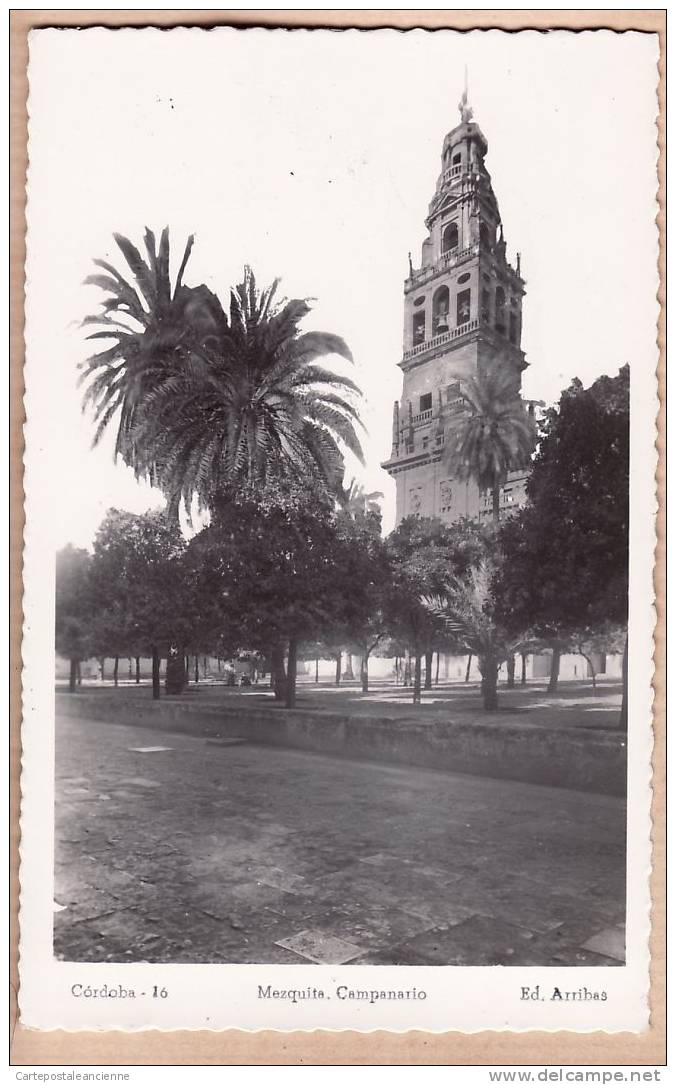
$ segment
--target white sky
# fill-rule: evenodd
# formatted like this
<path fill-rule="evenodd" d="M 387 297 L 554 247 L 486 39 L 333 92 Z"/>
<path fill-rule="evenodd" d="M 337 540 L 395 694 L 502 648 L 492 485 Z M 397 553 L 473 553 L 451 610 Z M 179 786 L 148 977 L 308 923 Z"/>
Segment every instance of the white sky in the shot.
<path fill-rule="evenodd" d="M 342 334 L 352 349 L 366 400 L 366 487 L 385 493 L 384 527 L 394 523 L 394 484 L 378 465 L 389 455 L 392 401 L 400 395 L 404 279 L 409 249 L 418 266 L 425 217 L 437 178 L 443 137 L 456 124 L 465 63 L 470 69 L 470 103 L 489 144 L 487 162 L 501 210 L 510 260 L 520 250 L 527 285 L 522 342 L 530 365 L 524 377 L 524 395 L 552 402 L 575 375 L 587 383 L 629 361 L 639 382 L 642 367 L 654 371 L 656 231 L 651 225 L 655 212 L 657 38 L 646 34 L 583 33 L 242 31 L 36 31 L 31 38 L 28 306 L 27 440 L 44 455 L 41 498 L 51 503 L 55 545 L 89 545 L 106 508 L 114 505 L 136 511 L 161 503 L 160 496 L 134 483 L 130 470 L 112 463 L 112 438 L 91 452 L 91 423 L 81 415 L 76 366 L 89 352 L 77 322 L 99 303 L 96 289 L 81 286 L 95 256 L 119 260 L 111 235 L 118 230 L 140 244 L 144 227 L 170 226 L 176 261 L 190 232 L 197 234 L 186 282 L 205 282 L 224 299 L 248 262 L 262 284 L 281 275 L 283 294 L 318 299 L 306 326 Z"/>

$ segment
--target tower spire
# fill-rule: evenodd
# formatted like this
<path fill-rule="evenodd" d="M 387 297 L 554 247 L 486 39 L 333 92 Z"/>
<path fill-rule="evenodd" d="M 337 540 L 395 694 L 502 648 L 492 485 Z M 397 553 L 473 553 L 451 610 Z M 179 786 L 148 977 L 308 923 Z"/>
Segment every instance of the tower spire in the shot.
<path fill-rule="evenodd" d="M 467 65 L 465 65 L 464 72 L 464 84 L 463 93 L 458 108 L 460 112 L 461 120 L 462 124 L 468 123 L 473 118 L 473 110 L 468 104 L 468 72 Z"/>

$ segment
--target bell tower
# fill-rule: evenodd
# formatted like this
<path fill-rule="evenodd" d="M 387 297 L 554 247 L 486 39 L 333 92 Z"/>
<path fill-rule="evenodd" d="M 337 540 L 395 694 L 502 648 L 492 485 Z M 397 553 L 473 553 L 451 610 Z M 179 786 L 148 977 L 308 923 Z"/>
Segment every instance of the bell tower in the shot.
<path fill-rule="evenodd" d="M 522 300 L 525 292 L 518 253 L 515 268 L 509 264 L 498 204 L 485 163 L 488 144 L 469 107 L 466 87 L 459 105 L 460 123 L 447 134 L 442 145 L 441 169 L 425 223 L 427 235 L 423 241 L 420 268 L 414 268 L 409 253 L 409 274 L 404 285 L 403 359 L 398 363 L 403 372 L 402 397 L 394 406 L 391 455 L 383 466 L 397 483 L 396 523 L 409 515 L 436 516 L 450 523 L 464 516 L 480 520 L 488 511 L 488 503 L 475 484 L 451 478 L 443 465 L 443 444 L 453 425 L 454 415 L 462 405 L 461 381 L 498 366 L 509 373 L 517 390 L 521 389 L 521 375 L 527 363 L 520 347 Z M 506 496 L 516 503 L 526 484 L 510 478 Z"/>

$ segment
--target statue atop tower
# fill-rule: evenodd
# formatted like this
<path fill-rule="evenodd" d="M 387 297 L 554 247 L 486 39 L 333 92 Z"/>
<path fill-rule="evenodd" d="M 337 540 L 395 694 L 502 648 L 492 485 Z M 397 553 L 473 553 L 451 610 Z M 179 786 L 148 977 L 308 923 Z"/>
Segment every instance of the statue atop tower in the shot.
<path fill-rule="evenodd" d="M 465 67 L 465 80 L 463 92 L 461 100 L 458 106 L 461 118 L 461 124 L 467 124 L 473 119 L 473 110 L 468 104 L 468 88 L 467 67 Z"/>

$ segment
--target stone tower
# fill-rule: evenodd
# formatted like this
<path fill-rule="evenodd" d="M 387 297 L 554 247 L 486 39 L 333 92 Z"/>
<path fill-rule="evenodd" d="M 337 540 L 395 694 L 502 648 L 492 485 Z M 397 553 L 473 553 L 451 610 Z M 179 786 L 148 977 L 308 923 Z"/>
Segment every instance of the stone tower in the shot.
<path fill-rule="evenodd" d="M 527 363 L 520 348 L 522 300 L 525 292 L 518 255 L 515 269 L 508 263 L 499 208 L 485 163 L 488 146 L 480 127 L 472 121 L 466 89 L 460 104 L 460 122 L 443 140 L 441 170 L 425 223 L 428 233 L 423 243 L 420 269 L 414 269 L 409 254 L 409 276 L 405 282 L 403 356 L 399 364 L 403 372 L 402 398 L 394 406 L 391 457 L 382 465 L 396 481 L 396 523 L 408 515 L 436 516 L 449 523 L 465 516 L 479 520 L 490 514 L 491 496 L 480 493 L 475 483 L 453 479 L 443 465 L 444 442 L 462 405 L 461 381 L 496 366 L 511 372 L 516 389 L 521 389 L 521 375 Z M 501 507 L 518 507 L 525 499 L 525 472 L 512 472 L 502 490 Z"/>

